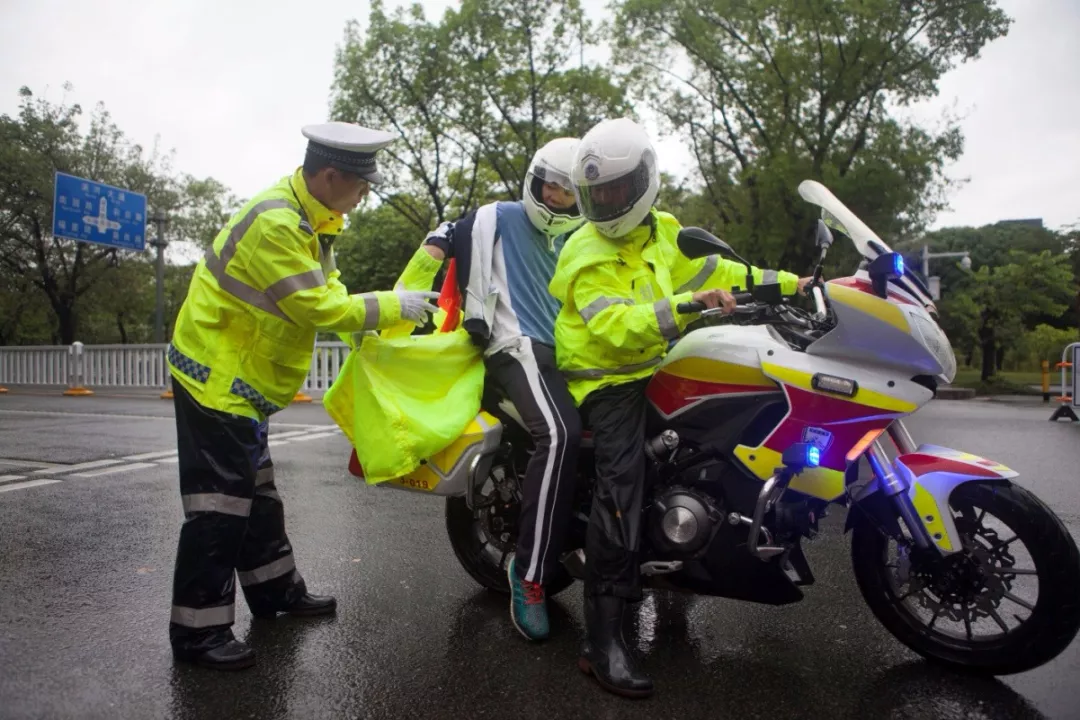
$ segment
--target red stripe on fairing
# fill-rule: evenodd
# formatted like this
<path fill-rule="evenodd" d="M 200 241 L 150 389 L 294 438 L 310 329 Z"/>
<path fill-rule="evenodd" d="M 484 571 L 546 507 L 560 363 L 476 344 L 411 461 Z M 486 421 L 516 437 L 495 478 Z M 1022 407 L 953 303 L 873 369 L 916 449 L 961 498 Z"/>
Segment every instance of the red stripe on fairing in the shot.
<path fill-rule="evenodd" d="M 777 392 L 779 388 L 774 385 L 767 386 L 705 382 L 677 376 L 663 372 L 657 372 L 647 388 L 647 397 L 663 414 L 669 415 L 704 398 L 720 397 L 732 394 L 763 393 Z"/>
<path fill-rule="evenodd" d="M 872 283 L 861 278 L 853 277 L 845 277 L 836 279 L 830 282 L 835 284 L 854 289 L 879 297 L 874 291 Z M 898 302 L 918 307 L 922 304 L 913 301 L 907 297 L 898 293 L 890 291 L 888 292 L 889 298 Z"/>
<path fill-rule="evenodd" d="M 917 478 L 933 472 L 945 472 L 991 478 L 1001 477 L 999 473 L 977 465 L 949 459 L 934 455 L 923 453 L 913 453 L 903 455 L 898 458 Z"/>
<path fill-rule="evenodd" d="M 790 412 L 766 440 L 764 446 L 780 454 L 793 444 L 803 442 L 803 432 L 808 426 L 826 430 L 832 434 L 832 442 L 821 454 L 820 467 L 842 471 L 846 469 L 846 454 L 868 431 L 887 427 L 895 417 L 897 413 L 886 413 L 882 410 L 854 402 L 811 392 L 789 385 L 784 385 L 789 398 Z"/>

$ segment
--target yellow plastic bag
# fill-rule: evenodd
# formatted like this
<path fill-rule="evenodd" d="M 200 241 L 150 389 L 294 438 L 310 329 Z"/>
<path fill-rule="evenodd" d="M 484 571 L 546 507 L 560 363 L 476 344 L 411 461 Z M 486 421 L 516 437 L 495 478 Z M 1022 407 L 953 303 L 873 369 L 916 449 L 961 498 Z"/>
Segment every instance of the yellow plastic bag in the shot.
<path fill-rule="evenodd" d="M 457 439 L 478 414 L 484 382 L 484 367 L 481 353 L 463 329 L 417 336 L 389 333 L 365 335 L 349 355 L 337 378 L 322 400 L 328 412 L 352 443 L 367 483 L 375 484 L 400 477 L 416 470 L 423 460 L 443 450 Z"/>

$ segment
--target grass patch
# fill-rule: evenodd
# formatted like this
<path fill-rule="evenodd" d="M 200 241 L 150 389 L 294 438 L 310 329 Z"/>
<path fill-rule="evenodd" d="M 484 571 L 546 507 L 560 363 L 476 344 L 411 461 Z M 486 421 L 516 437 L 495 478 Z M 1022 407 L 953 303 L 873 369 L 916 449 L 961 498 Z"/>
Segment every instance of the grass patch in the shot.
<path fill-rule="evenodd" d="M 1001 395 L 1005 394 L 1018 395 L 1041 395 L 1041 389 L 1033 389 L 1032 386 L 1041 386 L 1042 378 L 1041 371 L 1005 371 L 997 373 L 984 383 L 981 379 L 981 369 L 963 368 L 958 370 L 953 385 L 957 387 L 974 388 L 978 394 Z M 1060 380 L 1060 375 L 1051 371 L 1050 378 L 1051 385 L 1057 384 Z"/>

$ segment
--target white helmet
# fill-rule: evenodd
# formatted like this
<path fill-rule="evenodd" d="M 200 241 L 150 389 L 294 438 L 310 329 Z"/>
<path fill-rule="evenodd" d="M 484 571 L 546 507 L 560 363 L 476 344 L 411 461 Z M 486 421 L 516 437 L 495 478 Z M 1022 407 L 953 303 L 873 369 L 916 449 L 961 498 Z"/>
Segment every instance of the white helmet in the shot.
<path fill-rule="evenodd" d="M 556 183 L 569 192 L 573 191 L 569 176 L 579 141 L 575 138 L 558 138 L 549 142 L 537 150 L 528 168 L 523 187 L 523 203 L 528 217 L 536 228 L 551 238 L 555 238 L 574 229 L 583 222 L 577 204 L 564 209 L 550 207 L 544 203 L 542 194 L 544 183 Z"/>
<path fill-rule="evenodd" d="M 571 173 L 571 178 L 578 204 L 584 217 L 593 223 L 602 234 L 610 238 L 622 237 L 639 225 L 648 215 L 659 192 L 659 176 L 654 148 L 644 128 L 627 118 L 602 121 L 590 130 L 581 140 Z"/>

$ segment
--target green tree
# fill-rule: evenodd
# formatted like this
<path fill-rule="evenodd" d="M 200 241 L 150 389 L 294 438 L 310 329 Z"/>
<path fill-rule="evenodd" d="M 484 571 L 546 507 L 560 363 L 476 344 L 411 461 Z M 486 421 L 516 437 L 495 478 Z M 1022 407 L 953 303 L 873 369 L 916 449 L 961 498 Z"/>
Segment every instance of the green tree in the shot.
<path fill-rule="evenodd" d="M 895 0 L 622 0 L 616 3 L 616 56 L 628 70 L 628 84 L 689 142 L 706 194 L 716 211 L 725 238 L 752 259 L 771 266 L 805 267 L 813 257 L 813 244 L 799 242 L 814 215 L 796 194 L 797 183 L 807 178 L 820 180 L 887 241 L 913 235 L 944 205 L 944 163 L 959 156 L 963 137 L 954 122 L 935 132 L 898 118 L 893 108 L 936 95 L 938 78 L 957 64 L 976 57 L 983 46 L 1006 32 L 1009 21 L 992 0 L 899 2 Z"/>
<path fill-rule="evenodd" d="M 443 24 L 450 37 L 453 56 L 462 59 L 451 88 L 454 100 L 450 109 L 456 130 L 466 136 L 498 178 L 500 188 L 509 198 L 520 198 L 527 166 L 537 149 L 556 136 L 580 136 L 602 119 L 629 113 L 622 88 L 615 83 L 609 70 L 585 62 L 585 53 L 599 44 L 595 29 L 585 16 L 580 0 L 464 0 L 459 11 L 448 11 Z"/>
<path fill-rule="evenodd" d="M 391 205 L 381 204 L 373 208 L 362 208 L 351 214 L 348 227 L 334 243 L 335 256 L 343 284 L 353 293 L 392 289 L 396 280 L 412 255 L 420 245 L 424 235 L 404 216 Z"/>
<path fill-rule="evenodd" d="M 602 117 L 628 111 L 622 93 L 608 70 L 583 59 L 598 41 L 577 0 L 514 0 L 502 3 L 491 0 L 467 0 L 436 23 L 428 19 L 418 4 L 387 13 L 381 0 L 374 0 L 366 27 L 350 22 L 336 58 L 331 112 L 335 118 L 395 131 L 401 137 L 385 151 L 388 182 L 374 189 L 377 196 L 422 232 L 492 199 L 519 199 L 527 163 L 537 148 L 557 135 L 581 134 Z"/>
<path fill-rule="evenodd" d="M 980 267 L 962 292 L 967 294 L 979 313 L 975 329 L 982 356 L 982 381 L 987 381 L 999 366 L 1004 352 L 1021 337 L 1023 330 L 1033 319 L 1048 315 L 1060 315 L 1077 292 L 1068 257 L 1062 254 L 1054 255 L 1047 250 L 1036 254 L 1012 250 L 1008 256 L 1009 263 L 991 267 L 987 265 Z"/>
<path fill-rule="evenodd" d="M 450 89 L 460 64 L 450 51 L 450 36 L 440 25 L 429 22 L 419 4 L 387 14 L 381 0 L 373 0 L 366 32 L 354 20 L 346 26 L 344 43 L 337 52 L 331 114 L 339 119 L 396 132 L 401 137 L 381 153 L 389 182 L 374 188 L 375 194 L 420 230 L 428 230 L 447 218 L 450 206 L 461 196 L 466 207 L 477 190 L 479 154 L 460 140 L 452 119 L 453 94 Z M 448 182 L 453 172 L 456 183 Z"/>

